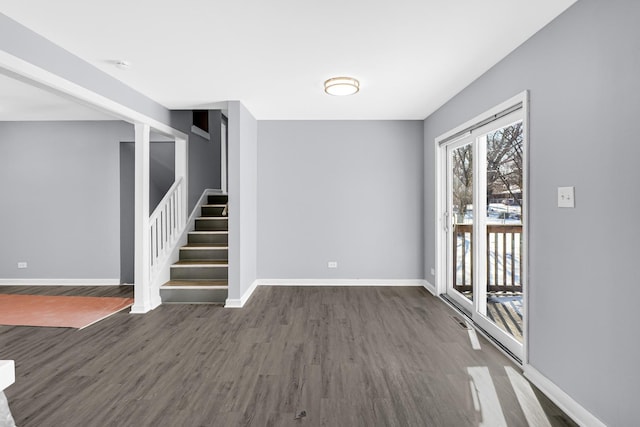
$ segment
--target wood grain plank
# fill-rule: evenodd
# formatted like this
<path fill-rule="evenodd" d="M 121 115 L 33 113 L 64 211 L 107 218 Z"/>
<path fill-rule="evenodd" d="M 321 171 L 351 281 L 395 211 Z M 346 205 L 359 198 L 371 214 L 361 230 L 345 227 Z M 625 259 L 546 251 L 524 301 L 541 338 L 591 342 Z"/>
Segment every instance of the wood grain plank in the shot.
<path fill-rule="evenodd" d="M 473 350 L 467 332 L 453 321 L 451 308 L 418 287 L 259 287 L 245 308 L 232 310 L 210 305 L 164 305 L 145 315 L 117 314 L 82 331 L 51 328 L 0 327 L 0 359 L 16 360 L 16 383 L 5 391 L 17 425 L 42 427 L 66 425 L 135 426 L 418 426 L 433 425 L 478 426 L 492 408 L 476 408 L 468 368 L 487 368 L 484 393 L 495 388 L 496 398 L 483 400 L 499 402 L 508 426 L 528 425 L 521 405 L 540 405 L 552 426 L 575 425 L 532 386 L 533 393 L 522 393 L 527 383 L 518 382 L 518 397 L 504 367 L 519 369 L 481 337 L 481 350 Z M 71 288 L 47 287 L 39 288 L 3 287 L 2 292 L 103 296 L 131 296 L 130 287 Z M 307 416 L 293 420 L 303 410 Z"/>

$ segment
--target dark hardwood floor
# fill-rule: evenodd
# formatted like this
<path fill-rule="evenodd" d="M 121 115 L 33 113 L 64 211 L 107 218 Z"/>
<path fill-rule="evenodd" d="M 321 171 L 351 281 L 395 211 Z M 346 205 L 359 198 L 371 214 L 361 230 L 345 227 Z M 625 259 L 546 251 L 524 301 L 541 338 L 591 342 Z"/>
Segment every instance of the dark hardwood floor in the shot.
<path fill-rule="evenodd" d="M 16 383 L 5 390 L 17 426 L 288 426 L 516 426 L 573 425 L 554 405 L 520 378 L 514 383 L 513 373 L 519 370 L 494 347 L 480 337 L 481 350 L 472 350 L 468 332 L 453 319 L 454 311 L 420 287 L 259 287 L 243 310 L 210 305 L 164 305 L 143 316 L 121 312 L 83 330 L 0 326 L 0 359 L 16 360 Z M 130 296 L 131 288 L 46 288 L 38 292 L 90 295 Z M 33 292 L 35 288 L 1 287 L 0 292 Z"/>

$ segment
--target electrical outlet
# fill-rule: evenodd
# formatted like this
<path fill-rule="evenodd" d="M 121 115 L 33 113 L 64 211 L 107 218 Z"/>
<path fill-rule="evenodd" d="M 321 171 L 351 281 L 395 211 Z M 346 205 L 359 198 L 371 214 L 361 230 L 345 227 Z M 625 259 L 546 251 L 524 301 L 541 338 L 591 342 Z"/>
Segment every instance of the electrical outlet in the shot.
<path fill-rule="evenodd" d="M 338 263 L 335 261 L 329 261 L 328 264 L 328 268 L 334 268 L 332 269 L 338 268 Z"/>
<path fill-rule="evenodd" d="M 430 270 L 432 276 L 436 275 L 435 274 L 435 270 L 436 269 L 432 268 Z"/>
<path fill-rule="evenodd" d="M 17 268 L 20 269 L 26 269 L 28 266 L 27 262 L 18 262 L 17 264 Z"/>

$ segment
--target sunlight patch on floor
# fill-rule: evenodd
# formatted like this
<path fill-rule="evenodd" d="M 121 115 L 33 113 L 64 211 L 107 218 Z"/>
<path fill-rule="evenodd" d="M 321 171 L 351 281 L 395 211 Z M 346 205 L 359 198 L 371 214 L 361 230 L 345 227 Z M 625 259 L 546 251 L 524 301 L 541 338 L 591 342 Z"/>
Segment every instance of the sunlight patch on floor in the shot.
<path fill-rule="evenodd" d="M 529 382 L 518 372 L 513 368 L 509 366 L 505 366 L 505 370 L 515 393 L 521 408 L 529 425 L 543 427 L 552 427 L 546 415 Z"/>
<path fill-rule="evenodd" d="M 495 386 L 488 368 L 486 367 L 468 367 L 467 371 L 470 377 L 470 386 L 475 409 L 481 414 L 482 420 L 479 425 L 481 427 L 506 427 L 507 425 L 504 414 L 502 410 Z"/>
<path fill-rule="evenodd" d="M 473 327 L 471 323 L 467 321 L 467 325 L 469 338 L 473 349 L 476 350 L 481 350 L 481 348 L 479 340 L 477 336 L 476 330 Z"/>
<path fill-rule="evenodd" d="M 15 423 L 11 413 L 7 399 L 4 392 L 0 391 L 0 426 L 5 427 L 15 427 Z"/>

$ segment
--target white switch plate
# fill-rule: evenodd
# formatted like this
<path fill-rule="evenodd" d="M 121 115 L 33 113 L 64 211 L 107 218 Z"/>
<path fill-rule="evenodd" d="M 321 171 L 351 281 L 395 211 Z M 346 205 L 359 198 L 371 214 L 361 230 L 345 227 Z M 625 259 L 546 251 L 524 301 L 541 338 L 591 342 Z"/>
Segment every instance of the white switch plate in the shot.
<path fill-rule="evenodd" d="M 436 269 L 432 268 L 430 270 L 432 276 L 435 275 L 435 270 Z"/>
<path fill-rule="evenodd" d="M 575 208 L 575 192 L 574 187 L 558 187 L 558 207 L 565 208 Z"/>
<path fill-rule="evenodd" d="M 27 262 L 18 262 L 17 264 L 17 268 L 20 269 L 26 269 L 28 266 Z"/>
<path fill-rule="evenodd" d="M 338 267 L 338 263 L 335 261 L 329 261 L 328 264 L 328 268 L 336 268 Z"/>

